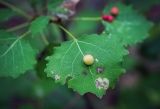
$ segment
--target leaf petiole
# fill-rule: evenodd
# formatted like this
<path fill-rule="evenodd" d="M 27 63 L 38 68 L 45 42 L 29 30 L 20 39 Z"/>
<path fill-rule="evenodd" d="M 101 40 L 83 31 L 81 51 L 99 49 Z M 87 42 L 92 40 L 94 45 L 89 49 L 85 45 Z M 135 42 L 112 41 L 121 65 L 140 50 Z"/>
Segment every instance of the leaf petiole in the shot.
<path fill-rule="evenodd" d="M 81 49 L 78 43 L 78 41 L 75 36 L 62 26 L 60 24 L 59 27 L 67 33 L 75 42 L 82 55 L 84 56 L 84 54 Z"/>
<path fill-rule="evenodd" d="M 99 21 L 103 18 L 99 17 L 76 17 L 78 18 L 74 18 L 73 20 L 78 21 Z"/>
<path fill-rule="evenodd" d="M 7 29 L 6 31 L 10 32 L 18 30 L 22 28 L 24 28 L 28 26 L 30 24 L 27 22 L 22 24 L 21 24 L 11 28 Z"/>
<path fill-rule="evenodd" d="M 62 26 L 60 25 L 58 25 L 61 29 L 67 33 L 74 41 L 77 41 L 76 37 L 66 29 Z"/>

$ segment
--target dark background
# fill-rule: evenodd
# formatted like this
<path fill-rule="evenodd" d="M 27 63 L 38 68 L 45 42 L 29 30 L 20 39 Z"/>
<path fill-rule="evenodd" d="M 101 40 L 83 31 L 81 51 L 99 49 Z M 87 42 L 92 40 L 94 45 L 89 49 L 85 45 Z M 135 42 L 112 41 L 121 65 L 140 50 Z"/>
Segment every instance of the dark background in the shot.
<path fill-rule="evenodd" d="M 160 109 L 160 0 L 118 0 L 126 4 L 130 4 L 142 14 L 150 21 L 154 22 L 154 26 L 150 32 L 150 36 L 143 43 L 135 45 L 136 46 L 129 47 L 130 55 L 126 57 L 123 65 L 127 70 L 126 74 L 120 77 L 114 89 L 109 89 L 106 94 L 102 99 L 97 98 L 96 96 L 88 93 L 81 97 L 78 93 L 74 92 L 66 86 L 62 86 L 54 83 L 54 81 L 48 78 L 42 77 L 45 75 L 42 69 L 45 66 L 41 65 L 46 62 L 43 61 L 43 57 L 48 49 L 45 49 L 38 59 L 39 59 L 40 64 L 36 66 L 36 71 L 30 71 L 17 79 L 7 78 L 0 78 L 0 109 Z M 77 7 L 77 11 L 76 16 L 96 16 L 101 15 L 103 9 L 108 3 L 114 0 L 81 0 Z M 78 35 L 84 33 L 93 33 L 102 31 L 103 27 L 100 22 L 89 22 L 85 26 L 86 22 L 69 22 L 67 25 L 69 30 L 73 32 L 73 34 Z M 23 18 L 15 17 L 6 22 L 0 23 L 1 25 L 5 25 L 5 27 L 11 27 L 25 21 Z M 31 11 L 27 6 L 27 2 L 30 0 L 9 0 L 13 3 L 20 7 L 25 9 L 29 12 Z M 6 8 L 1 3 L 0 8 Z"/>

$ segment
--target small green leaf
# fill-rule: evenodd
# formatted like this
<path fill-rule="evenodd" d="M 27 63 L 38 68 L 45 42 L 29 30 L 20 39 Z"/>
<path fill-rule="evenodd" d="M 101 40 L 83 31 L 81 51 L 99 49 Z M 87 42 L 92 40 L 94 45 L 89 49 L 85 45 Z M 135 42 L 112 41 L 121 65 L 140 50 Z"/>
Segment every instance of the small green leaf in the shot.
<path fill-rule="evenodd" d="M 8 20 L 15 15 L 16 15 L 16 13 L 10 9 L 0 9 L 0 22 L 7 21 Z"/>
<path fill-rule="evenodd" d="M 32 22 L 30 26 L 30 29 L 29 29 L 33 35 L 35 35 L 39 33 L 43 32 L 43 31 L 47 26 L 49 22 L 49 17 L 45 16 L 41 16 L 37 18 L 33 21 Z"/>
<path fill-rule="evenodd" d="M 95 94 L 100 97 L 104 95 L 105 91 L 105 89 L 99 89 L 97 88 L 95 83 L 96 79 L 101 78 L 105 78 L 109 79 L 110 83 L 110 87 L 113 87 L 115 81 L 118 77 L 123 72 L 121 68 L 120 69 L 116 67 L 119 62 L 122 61 L 123 56 L 127 54 L 126 50 L 124 48 L 121 44 L 116 44 L 118 43 L 115 37 L 107 37 L 103 35 L 98 35 L 94 34 L 96 35 L 86 35 L 82 37 L 81 37 L 77 40 L 64 42 L 61 46 L 54 49 L 54 54 L 51 56 L 47 57 L 48 62 L 47 67 L 45 70 L 48 76 L 53 78 L 58 82 L 62 84 L 68 83 L 69 87 L 72 88 L 78 92 L 83 95 L 85 93 L 90 92 Z M 90 54 L 94 57 L 95 61 L 93 65 L 89 66 L 86 66 L 83 62 L 83 56 L 86 54 Z M 97 71 L 99 67 L 103 71 L 101 72 Z"/>
<path fill-rule="evenodd" d="M 110 35 L 115 34 L 116 34 L 117 38 L 119 38 L 120 42 L 125 45 L 132 45 L 138 42 L 140 42 L 145 39 L 145 38 L 149 36 L 149 33 L 148 33 L 153 24 L 145 19 L 142 15 L 140 15 L 130 6 L 126 6 L 120 3 L 116 3 L 108 5 L 104 11 L 105 14 L 108 14 L 113 6 L 117 6 L 119 9 L 119 14 L 112 23 L 109 23 L 105 21 L 103 21 L 104 26 L 106 27 L 105 32 L 109 33 Z"/>
<path fill-rule="evenodd" d="M 13 35 L 2 30 L 0 30 L 0 67 L 1 65 L 0 72 L 0 76 L 2 77 L 6 76 L 10 76 L 15 78 L 19 76 L 20 74 L 24 74 L 26 71 L 34 68 L 34 64 L 36 63 L 35 57 L 35 53 L 36 53 L 32 48 L 29 43 L 22 39 L 18 39 L 21 37 L 17 37 Z"/>

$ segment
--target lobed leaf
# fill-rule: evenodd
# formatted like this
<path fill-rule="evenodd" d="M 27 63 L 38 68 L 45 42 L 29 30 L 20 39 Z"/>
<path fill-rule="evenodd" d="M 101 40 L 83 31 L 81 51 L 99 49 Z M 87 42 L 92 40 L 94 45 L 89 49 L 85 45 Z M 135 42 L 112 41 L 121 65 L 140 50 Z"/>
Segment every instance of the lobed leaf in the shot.
<path fill-rule="evenodd" d="M 105 21 L 103 21 L 103 23 L 105 27 L 105 32 L 111 34 L 109 35 L 115 34 L 120 41 L 123 45 L 132 45 L 138 42 L 140 42 L 149 36 L 149 34 L 148 32 L 151 28 L 153 24 L 145 19 L 142 15 L 138 14 L 131 6 L 126 6 L 121 3 L 112 3 L 104 9 L 104 14 L 109 14 L 110 11 L 113 6 L 115 6 L 119 8 L 119 14 L 112 23 L 109 23 Z"/>
<path fill-rule="evenodd" d="M 116 40 L 115 37 L 106 37 L 105 34 L 101 35 L 95 35 L 97 34 L 92 35 L 86 35 L 81 37 L 77 40 L 70 41 L 64 42 L 61 46 L 54 49 L 54 54 L 51 56 L 47 57 L 48 62 L 47 67 L 45 70 L 48 76 L 54 78 L 56 82 L 63 84 L 67 83 L 69 87 L 83 95 L 84 94 L 88 92 L 95 93 L 98 97 L 102 97 L 104 94 L 106 89 L 98 89 L 95 82 L 97 78 L 102 77 L 100 78 L 105 78 L 109 79 L 110 83 L 110 87 L 113 87 L 116 80 L 121 73 L 123 73 L 123 68 L 122 70 L 119 66 L 118 68 L 118 63 L 122 61 L 123 56 L 127 54 L 127 52 L 122 45 L 118 45 Z M 83 56 L 86 54 L 91 54 L 95 59 L 95 60 L 94 64 L 90 66 L 86 66 L 83 62 Z M 98 71 L 98 68 L 100 68 L 104 71 L 100 72 Z"/>

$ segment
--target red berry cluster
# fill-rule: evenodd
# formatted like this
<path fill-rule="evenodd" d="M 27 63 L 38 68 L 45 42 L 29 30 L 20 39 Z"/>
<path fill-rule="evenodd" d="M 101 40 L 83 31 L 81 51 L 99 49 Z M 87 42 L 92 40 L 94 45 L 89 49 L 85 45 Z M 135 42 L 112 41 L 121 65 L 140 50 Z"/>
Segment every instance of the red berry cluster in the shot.
<path fill-rule="evenodd" d="M 105 21 L 112 22 L 119 13 L 119 11 L 118 7 L 115 6 L 111 8 L 110 12 L 111 13 L 107 15 L 107 14 L 102 15 L 102 19 Z"/>

